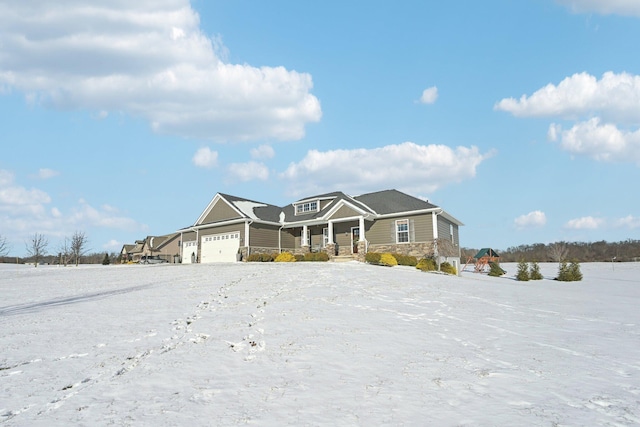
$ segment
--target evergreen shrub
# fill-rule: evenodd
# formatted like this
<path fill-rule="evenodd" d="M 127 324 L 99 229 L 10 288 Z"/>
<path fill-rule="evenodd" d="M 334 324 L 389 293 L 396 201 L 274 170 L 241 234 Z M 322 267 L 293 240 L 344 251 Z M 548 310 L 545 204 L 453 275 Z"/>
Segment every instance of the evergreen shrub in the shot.
<path fill-rule="evenodd" d="M 583 277 L 578 263 L 577 261 L 573 261 L 570 265 L 567 265 L 566 261 L 561 263 L 559 268 L 558 275 L 555 280 L 562 281 L 581 281 Z"/>
<path fill-rule="evenodd" d="M 390 253 L 383 253 L 380 255 L 380 259 L 379 264 L 381 265 L 390 266 L 394 266 L 398 265 L 398 264 L 394 256 Z"/>
<path fill-rule="evenodd" d="M 380 262 L 381 255 L 380 253 L 372 252 L 368 252 L 365 256 L 365 262 L 372 264 L 379 264 Z"/>
<path fill-rule="evenodd" d="M 522 260 L 518 263 L 518 267 L 516 276 L 516 280 L 521 281 L 530 281 L 529 268 L 528 263 L 523 260 Z"/>
<path fill-rule="evenodd" d="M 417 258 L 413 256 L 406 255 L 394 253 L 391 255 L 393 255 L 399 265 L 406 266 L 416 266 L 418 262 Z"/>
<path fill-rule="evenodd" d="M 269 254 L 253 253 L 255 254 L 251 254 L 246 258 L 247 262 L 269 262 L 273 261 L 273 256 Z"/>
<path fill-rule="evenodd" d="M 436 269 L 436 264 L 434 259 L 430 258 L 423 258 L 417 263 L 416 268 L 422 271 L 435 271 Z"/>
<path fill-rule="evenodd" d="M 500 267 L 498 263 L 492 262 L 489 263 L 490 267 L 490 270 L 488 274 L 490 276 L 495 277 L 499 277 L 507 273 L 506 272 L 506 271 Z"/>
<path fill-rule="evenodd" d="M 294 255 L 289 252 L 282 252 L 276 257 L 274 261 L 277 262 L 296 262 L 296 259 Z"/>
<path fill-rule="evenodd" d="M 457 271 L 455 267 L 453 267 L 450 263 L 446 262 L 442 262 L 440 266 L 440 271 L 445 273 L 453 275 L 457 275 Z"/>
<path fill-rule="evenodd" d="M 537 262 L 532 262 L 530 268 L 530 270 L 529 274 L 530 280 L 542 280 L 543 276 L 541 272 L 540 273 L 540 268 Z"/>

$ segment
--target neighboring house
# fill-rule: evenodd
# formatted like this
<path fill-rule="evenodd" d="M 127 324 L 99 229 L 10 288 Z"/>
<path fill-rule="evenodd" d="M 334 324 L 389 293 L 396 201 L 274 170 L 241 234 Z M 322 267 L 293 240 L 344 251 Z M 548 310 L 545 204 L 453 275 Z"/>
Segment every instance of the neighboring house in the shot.
<path fill-rule="evenodd" d="M 143 249 L 145 244 L 145 240 L 136 240 L 134 245 L 125 244 L 121 252 L 123 255 L 123 262 L 138 262 L 143 254 Z M 124 252 L 126 247 L 126 259 Z"/>
<path fill-rule="evenodd" d="M 143 240 L 136 241 L 134 245 L 124 245 L 121 251 L 123 262 L 139 262 L 142 256 L 158 256 L 166 260 L 170 263 L 180 263 L 180 233 L 173 233 L 162 236 L 148 236 Z"/>
<path fill-rule="evenodd" d="M 287 251 L 298 254 L 321 251 L 328 253 L 330 257 L 351 256 L 362 261 L 366 252 L 393 252 L 420 257 L 435 257 L 448 261 L 458 269 L 460 261 L 459 228 L 463 224 L 438 206 L 396 190 L 386 190 L 353 197 L 340 192 L 336 192 L 305 198 L 283 207 L 268 204 L 219 193 L 215 196 L 192 226 L 179 230 L 182 263 L 203 262 L 233 262 L 254 253 L 269 253 Z"/>
<path fill-rule="evenodd" d="M 133 256 L 133 251 L 136 245 L 132 244 L 124 244 L 122 248 L 120 253 L 122 262 L 125 263 L 131 261 Z"/>

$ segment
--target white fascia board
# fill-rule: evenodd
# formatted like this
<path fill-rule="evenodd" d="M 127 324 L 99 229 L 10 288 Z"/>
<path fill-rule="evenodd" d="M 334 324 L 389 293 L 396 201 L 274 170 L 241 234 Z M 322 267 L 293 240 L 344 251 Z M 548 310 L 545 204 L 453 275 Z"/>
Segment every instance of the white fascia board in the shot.
<path fill-rule="evenodd" d="M 449 221 L 459 226 L 464 226 L 464 223 L 463 223 L 454 217 L 443 210 L 440 215 L 445 218 Z"/>
<path fill-rule="evenodd" d="M 431 209 L 426 209 L 411 211 L 407 211 L 394 213 L 384 214 L 377 215 L 376 218 L 382 219 L 383 218 L 387 218 L 407 216 L 425 214 L 427 214 L 435 212 L 439 214 L 443 212 L 441 208 L 429 208 Z"/>
<path fill-rule="evenodd" d="M 225 221 L 200 225 L 195 225 L 189 228 L 192 230 L 201 230 L 211 228 L 216 228 L 222 226 L 238 224 L 243 223 L 258 223 L 267 225 L 271 225 L 280 227 L 282 225 L 279 223 L 260 220 L 255 220 L 247 218 L 240 218 L 236 219 L 230 220 Z"/>

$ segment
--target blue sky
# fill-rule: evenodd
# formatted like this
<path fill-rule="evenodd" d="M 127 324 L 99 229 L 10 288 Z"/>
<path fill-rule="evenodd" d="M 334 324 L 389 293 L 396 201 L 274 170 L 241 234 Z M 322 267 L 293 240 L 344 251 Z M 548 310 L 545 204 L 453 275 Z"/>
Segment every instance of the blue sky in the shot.
<path fill-rule="evenodd" d="M 122 245 L 149 235 L 163 235 L 192 224 L 218 191 L 278 205 L 323 192 L 342 191 L 352 195 L 392 188 L 432 201 L 462 221 L 461 246 L 501 248 L 530 243 L 638 239 L 640 235 L 640 199 L 636 194 L 640 163 L 640 58 L 636 52 L 640 33 L 640 3 L 636 0 L 541 0 L 469 2 L 382 1 L 354 2 L 143 0 L 137 2 L 68 0 L 61 2 L 0 0 L 0 233 L 11 246 L 11 254 L 24 255 L 26 241 L 34 232 L 45 234 L 54 253 L 64 237 L 81 230 L 87 234 L 91 251 L 119 251 Z"/>

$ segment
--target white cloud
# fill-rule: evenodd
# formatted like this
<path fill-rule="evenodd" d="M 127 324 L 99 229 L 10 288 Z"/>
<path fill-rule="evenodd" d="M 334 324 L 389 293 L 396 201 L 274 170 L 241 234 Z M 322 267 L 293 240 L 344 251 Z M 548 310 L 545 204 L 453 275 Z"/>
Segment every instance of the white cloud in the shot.
<path fill-rule="evenodd" d="M 412 142 L 407 142 L 397 145 L 390 145 L 380 148 L 367 149 L 335 150 L 323 152 L 311 149 L 299 163 L 291 163 L 279 177 L 289 183 L 289 193 L 293 195 L 310 194 L 319 192 L 340 190 L 355 194 L 387 188 L 395 188 L 415 194 L 423 194 L 432 192 L 448 184 L 463 181 L 474 177 L 478 166 L 493 154 L 480 154 L 477 147 L 458 147 L 454 149 L 444 145 L 419 145 Z"/>
<path fill-rule="evenodd" d="M 518 117 L 540 117 L 545 116 L 576 121 L 569 130 L 563 130 L 562 125 L 553 122 L 548 129 L 547 136 L 550 141 L 560 141 L 560 147 L 573 154 L 588 156 L 599 161 L 626 162 L 634 162 L 640 166 L 640 130 L 628 130 L 629 126 L 636 126 L 640 124 L 640 76 L 623 73 L 606 72 L 600 80 L 586 73 L 580 73 L 564 79 L 557 85 L 550 84 L 528 96 L 524 94 L 520 99 L 506 98 L 495 104 L 494 109 L 509 112 Z"/>
<path fill-rule="evenodd" d="M 524 215 L 517 217 L 514 221 L 517 228 L 541 227 L 545 225 L 547 220 L 545 213 L 539 210 L 536 210 Z"/>
<path fill-rule="evenodd" d="M 616 226 L 631 229 L 640 228 L 640 219 L 639 217 L 635 217 L 631 215 L 626 216 L 626 217 L 618 219 L 615 223 Z"/>
<path fill-rule="evenodd" d="M 597 218 L 590 216 L 586 216 L 588 217 L 584 217 L 573 219 L 567 222 L 565 226 L 567 228 L 579 230 L 584 229 L 597 229 L 601 227 L 604 223 L 604 219 Z"/>
<path fill-rule="evenodd" d="M 320 120 L 321 110 L 319 100 L 309 92 L 313 86 L 310 74 L 287 70 L 283 67 L 257 67 L 246 64 L 224 63 L 224 49 L 219 38 L 210 38 L 201 31 L 198 15 L 187 0 L 175 0 L 124 2 L 94 1 L 89 5 L 78 0 L 70 0 L 63 3 L 38 0 L 23 2 L 0 0 L 0 87 L 6 92 L 13 88 L 23 92 L 30 102 L 58 109 L 89 109 L 102 118 L 110 111 L 119 111 L 148 120 L 154 131 L 186 137 L 225 141 L 271 138 L 286 140 L 298 139 L 304 136 L 306 123 Z"/>
<path fill-rule="evenodd" d="M 236 179 L 245 182 L 253 180 L 267 180 L 269 177 L 269 169 L 262 163 L 254 161 L 243 163 L 233 163 L 228 166 L 228 171 L 232 179 Z"/>
<path fill-rule="evenodd" d="M 576 124 L 570 129 L 565 131 L 558 125 L 552 124 L 549 129 L 549 136 L 552 141 L 560 140 L 560 147 L 573 154 L 588 156 L 598 161 L 621 162 L 633 162 L 640 166 L 640 129 L 633 132 L 623 131 L 612 124 L 601 124 L 599 118 L 595 118 Z"/>
<path fill-rule="evenodd" d="M 262 145 L 256 148 L 252 149 L 251 149 L 250 153 L 252 158 L 255 159 L 269 159 L 273 158 L 275 154 L 274 150 L 271 146 L 267 145 Z"/>
<path fill-rule="evenodd" d="M 40 169 L 39 169 L 37 177 L 40 179 L 45 180 L 55 177 L 61 174 L 60 173 L 60 172 L 50 169 L 46 168 L 42 168 Z"/>
<path fill-rule="evenodd" d="M 435 103 L 438 97 L 438 90 L 436 86 L 434 86 L 424 90 L 420 99 L 420 102 L 424 104 L 431 104 Z"/>
<path fill-rule="evenodd" d="M 116 251 L 121 249 L 123 245 L 124 244 L 114 239 L 112 239 L 103 245 L 102 244 L 103 249 L 110 251 Z"/>
<path fill-rule="evenodd" d="M 558 3 L 564 5 L 569 6 L 573 12 L 594 12 L 602 14 L 615 14 L 633 16 L 640 16 L 640 3 L 636 0 L 557 0 Z"/>
<path fill-rule="evenodd" d="M 14 241 L 18 241 L 35 232 L 58 237 L 71 234 L 76 230 L 86 230 L 90 228 L 107 228 L 130 231 L 138 231 L 145 230 L 146 226 L 119 213 L 116 208 L 106 205 L 99 209 L 94 208 L 85 201 L 81 200 L 66 212 L 57 207 L 47 207 L 53 201 L 47 192 L 34 188 L 28 189 L 15 183 L 13 174 L 5 170 L 0 170 L 0 224 L 2 224 L 2 234 Z"/>
<path fill-rule="evenodd" d="M 210 147 L 203 147 L 198 149 L 194 156 L 193 155 L 192 161 L 196 166 L 204 168 L 212 168 L 218 165 L 218 153 L 215 151 L 211 151 Z"/>
<path fill-rule="evenodd" d="M 597 115 L 607 120 L 632 124 L 640 124 L 640 76 L 626 73 L 616 74 L 612 72 L 605 72 L 600 80 L 584 72 L 563 79 L 558 85 L 549 84 L 530 95 L 522 95 L 520 99 L 508 98 L 503 99 L 495 105 L 494 109 L 508 112 L 518 117 L 556 117 L 570 119 L 575 119 L 586 116 L 590 117 Z"/>

